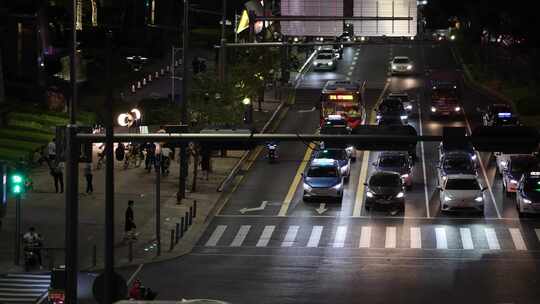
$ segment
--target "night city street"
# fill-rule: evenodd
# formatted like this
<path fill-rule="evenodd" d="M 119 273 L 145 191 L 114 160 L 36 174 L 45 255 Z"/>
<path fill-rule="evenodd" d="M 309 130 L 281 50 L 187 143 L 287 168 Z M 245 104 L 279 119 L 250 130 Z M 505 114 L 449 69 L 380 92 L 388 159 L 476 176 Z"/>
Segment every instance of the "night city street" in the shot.
<path fill-rule="evenodd" d="M 4 178 L 0 193 L 0 303 L 127 303 L 131 301 L 185 303 L 540 303 L 540 251 L 540 127 L 538 37 L 532 38 L 530 14 L 497 2 L 478 2 L 339 0 L 207 1 L 147 1 L 146 7 L 83 1 L 43 1 L 39 4 L 0 5 L 0 36 L 7 38 L 0 45 L 0 173 Z M 41 67 L 32 64 L 33 55 L 9 44 L 23 43 L 20 14 L 40 10 L 26 31 L 36 30 L 47 17 L 51 37 L 36 39 Z M 82 5 L 82 27 L 73 31 L 73 10 Z M 15 60 L 38 75 L 32 78 L 10 62 Z M 62 35 L 50 28 L 55 23 L 67 25 Z M 72 48 L 73 36 L 82 41 L 78 50 Z M 74 52 L 80 52 L 75 67 L 69 62 Z M 96 190 L 89 190 L 89 174 Z M 54 183 L 63 180 L 60 193 Z M 19 21 L 19 35 L 12 26 Z"/>

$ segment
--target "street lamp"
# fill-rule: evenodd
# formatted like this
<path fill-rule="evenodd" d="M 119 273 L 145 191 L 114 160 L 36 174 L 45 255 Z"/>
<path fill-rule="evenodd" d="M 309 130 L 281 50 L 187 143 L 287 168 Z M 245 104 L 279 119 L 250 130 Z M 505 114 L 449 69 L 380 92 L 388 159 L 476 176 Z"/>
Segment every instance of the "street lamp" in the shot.
<path fill-rule="evenodd" d="M 251 101 L 252 100 L 248 97 L 246 97 L 242 100 L 242 104 L 247 107 L 247 108 L 244 115 L 244 123 L 247 124 L 251 124 L 253 120 L 253 107 Z"/>

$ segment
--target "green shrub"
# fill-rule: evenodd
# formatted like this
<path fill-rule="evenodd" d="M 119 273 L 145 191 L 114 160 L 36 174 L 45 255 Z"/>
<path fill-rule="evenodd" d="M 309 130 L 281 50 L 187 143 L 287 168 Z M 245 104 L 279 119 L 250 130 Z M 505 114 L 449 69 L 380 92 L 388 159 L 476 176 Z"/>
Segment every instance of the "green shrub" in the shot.
<path fill-rule="evenodd" d="M 0 147 L 2 148 L 6 148 L 25 151 L 32 152 L 39 148 L 41 146 L 45 144 L 43 143 L 31 142 L 12 139 L 8 139 L 4 138 L 0 141 Z"/>
<path fill-rule="evenodd" d="M 31 154 L 25 151 L 18 150 L 14 149 L 4 148 L 0 147 L 0 160 L 4 161 L 13 162 L 19 161 L 22 156 L 25 160 L 29 160 Z"/>
<path fill-rule="evenodd" d="M 0 140 L 7 139 L 12 139 L 37 143 L 46 143 L 50 141 L 54 136 L 53 134 L 47 134 L 31 130 L 27 130 L 18 128 L 2 128 L 0 131 Z"/>

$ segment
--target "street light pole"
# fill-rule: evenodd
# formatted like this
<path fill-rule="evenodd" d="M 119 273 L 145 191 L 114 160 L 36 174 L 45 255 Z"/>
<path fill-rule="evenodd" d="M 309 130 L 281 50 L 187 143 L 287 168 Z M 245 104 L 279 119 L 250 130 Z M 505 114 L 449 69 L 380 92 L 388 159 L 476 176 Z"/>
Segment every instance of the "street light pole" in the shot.
<path fill-rule="evenodd" d="M 16 199 L 16 214 L 15 245 L 15 265 L 20 265 L 20 259 L 21 237 L 21 194 L 17 194 Z"/>
<path fill-rule="evenodd" d="M 184 0 L 183 33 L 183 41 L 182 64 L 183 69 L 182 86 L 182 96 L 180 113 L 181 111 L 181 124 L 189 126 L 188 117 L 188 83 L 187 85 L 189 71 L 188 66 L 189 34 L 189 0 Z M 179 157 L 180 157 L 179 180 L 179 189 L 177 195 L 177 202 L 181 202 L 185 197 L 188 170 L 187 153 L 187 147 L 185 143 L 181 143 Z"/>
<path fill-rule="evenodd" d="M 226 42 L 226 30 L 225 32 L 226 26 L 226 0 L 222 0 L 222 15 L 221 34 L 220 55 L 220 69 L 219 73 L 220 79 L 223 83 L 225 81 L 226 65 L 226 50 L 225 46 Z"/>

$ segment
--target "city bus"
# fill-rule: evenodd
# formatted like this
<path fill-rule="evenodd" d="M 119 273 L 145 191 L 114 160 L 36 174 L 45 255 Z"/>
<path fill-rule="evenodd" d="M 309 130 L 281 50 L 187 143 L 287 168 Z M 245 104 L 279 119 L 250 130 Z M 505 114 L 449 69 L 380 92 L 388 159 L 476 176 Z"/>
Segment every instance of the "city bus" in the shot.
<path fill-rule="evenodd" d="M 328 81 L 324 86 L 321 93 L 320 116 L 321 126 L 323 125 L 326 118 L 330 115 L 341 115 L 347 122 L 348 127 L 352 129 L 360 125 L 365 124 L 367 115 L 364 101 L 365 81 L 361 84 L 357 82 L 345 81 Z"/>

